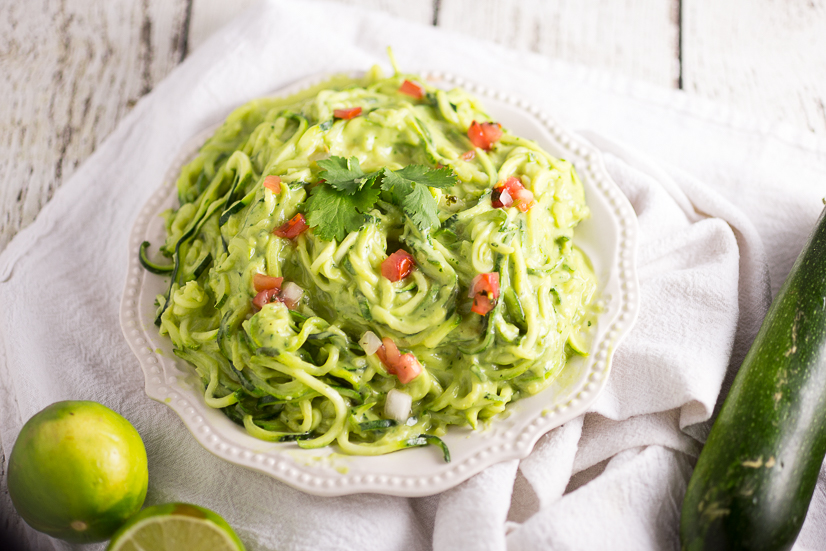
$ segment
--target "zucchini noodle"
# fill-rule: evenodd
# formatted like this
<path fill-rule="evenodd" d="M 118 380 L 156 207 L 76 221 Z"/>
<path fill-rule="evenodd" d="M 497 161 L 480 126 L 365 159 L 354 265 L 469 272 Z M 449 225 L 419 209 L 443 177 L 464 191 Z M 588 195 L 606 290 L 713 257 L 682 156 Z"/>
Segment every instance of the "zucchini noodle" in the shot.
<path fill-rule="evenodd" d="M 374 455 L 435 443 L 448 453 L 440 439 L 451 425 L 475 428 L 507 410 L 508 404 L 549 387 L 573 354 L 586 354 L 597 281 L 586 256 L 572 244 L 574 227 L 589 214 L 581 183 L 571 163 L 552 157 L 535 143 L 502 129 L 502 136 L 488 148 L 475 147 L 467 132 L 473 123 L 491 121 L 475 98 L 460 89 L 444 90 L 422 83 L 420 97 L 404 92 L 405 81 L 424 82 L 417 76 L 399 74 L 386 78 L 375 67 L 362 78 L 337 77 L 289 98 L 259 98 L 236 109 L 183 169 L 176 184 L 180 207 L 166 213 L 167 238 L 160 251 L 174 262 L 169 266 L 143 265 L 169 280 L 169 291 L 157 299 L 159 331 L 172 340 L 176 354 L 193 366 L 204 385 L 204 400 L 258 438 L 312 448 L 334 445 L 347 454 Z M 457 181 L 445 189 L 428 188 L 437 205 L 438 224 L 427 230 L 412 222 L 388 191 L 382 192 L 361 228 L 340 240 L 323 241 L 311 228 L 290 239 L 273 234 L 296 215 L 307 212 L 308 197 L 321 178 L 319 161 L 332 157 L 357 158 L 364 171 L 399 170 L 410 165 L 450 168 Z M 393 341 L 403 354 L 412 353 L 422 371 L 405 385 L 379 359 L 357 343 L 368 331 Z M 254 306 L 256 273 L 284 279 L 303 289 L 302 297 L 288 308 L 282 300 Z M 516 205 L 495 207 L 495 189 L 511 177 L 532 194 L 533 204 L 525 213 Z M 496 272 L 500 286 L 484 316 L 472 310 L 474 277 Z M 416 266 L 408 276 L 393 282 L 382 274 L 382 263 L 399 248 L 412 255 Z M 413 403 L 406 418 L 390 418 L 385 409 L 388 394 L 393 388 L 409 395 Z M 356 107 L 363 110 L 353 119 L 335 114 Z M 279 176 L 281 186 L 263 186 L 267 176 Z"/>

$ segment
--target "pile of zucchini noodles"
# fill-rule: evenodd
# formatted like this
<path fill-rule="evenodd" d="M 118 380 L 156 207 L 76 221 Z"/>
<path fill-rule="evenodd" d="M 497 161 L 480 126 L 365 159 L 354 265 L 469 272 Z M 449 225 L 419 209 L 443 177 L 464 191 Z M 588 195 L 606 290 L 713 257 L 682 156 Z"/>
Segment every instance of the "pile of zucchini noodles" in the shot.
<path fill-rule="evenodd" d="M 167 238 L 160 251 L 173 262 L 165 267 L 152 263 L 141 248 L 144 266 L 171 279 L 168 294 L 157 297 L 159 330 L 173 341 L 175 353 L 193 366 L 204 383 L 204 400 L 263 441 L 294 441 L 303 448 L 317 448 L 336 443 L 345 454 L 376 455 L 430 443 L 448 451 L 440 439 L 450 425 L 476 427 L 503 412 L 509 403 L 547 388 L 573 354 L 585 354 L 588 330 L 594 318 L 595 277 L 586 256 L 571 244 L 575 225 L 589 214 L 580 180 L 569 162 L 552 157 L 534 142 L 508 132 L 488 151 L 473 147 L 466 132 L 473 121 L 491 121 L 475 98 L 460 89 L 441 90 L 412 75 L 397 74 L 386 79 L 376 67 L 360 78 L 338 77 L 288 98 L 259 98 L 236 109 L 182 170 L 177 185 L 180 207 L 166 213 Z M 272 232 L 305 208 L 309 190 L 319 181 L 318 159 L 356 156 L 365 172 L 414 164 L 450 167 L 458 178 L 455 187 L 430 190 L 437 202 L 440 227 L 421 232 L 386 195 L 379 200 L 362 227 L 339 242 L 319 239 L 310 228 L 291 241 Z M 367 355 L 358 342 L 366 330 L 393 340 L 403 352 L 412 352 L 424 368 L 408 385 L 389 374 L 376 355 Z M 258 272 L 299 284 L 305 295 L 292 311 L 279 301 L 254 309 L 253 276 Z M 492 207 L 491 190 L 509 176 L 517 176 L 534 195 L 536 204 L 528 211 Z M 472 313 L 468 289 L 476 274 L 498 272 L 502 294 L 487 315 Z M 393 283 L 381 275 L 381 262 L 400 246 L 414 256 L 417 265 L 409 277 Z M 412 397 L 412 409 L 405 423 L 385 417 L 385 399 L 392 388 Z M 405 79 L 422 83 L 427 94 L 419 100 L 398 91 Z M 362 106 L 362 115 L 348 120 L 334 118 L 334 110 Z M 282 183 L 279 194 L 261 185 L 267 175 L 278 175 Z"/>

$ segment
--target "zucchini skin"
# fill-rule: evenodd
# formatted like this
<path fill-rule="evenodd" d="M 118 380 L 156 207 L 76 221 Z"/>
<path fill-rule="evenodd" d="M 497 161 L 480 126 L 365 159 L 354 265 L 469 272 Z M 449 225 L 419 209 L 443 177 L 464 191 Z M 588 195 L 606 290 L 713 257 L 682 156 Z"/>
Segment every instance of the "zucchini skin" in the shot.
<path fill-rule="evenodd" d="M 743 362 L 696 465 L 683 504 L 680 530 L 682 550 L 786 550 L 792 547 L 805 518 L 826 450 L 826 213 L 824 209 L 812 234 L 771 306 L 754 342 Z"/>

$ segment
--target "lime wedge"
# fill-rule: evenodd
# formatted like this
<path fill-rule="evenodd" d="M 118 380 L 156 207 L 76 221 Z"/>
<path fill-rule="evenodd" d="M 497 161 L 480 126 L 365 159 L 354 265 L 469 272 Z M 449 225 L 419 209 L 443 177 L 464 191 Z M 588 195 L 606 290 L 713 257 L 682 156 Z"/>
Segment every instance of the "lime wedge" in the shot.
<path fill-rule="evenodd" d="M 196 551 L 244 551 L 244 546 L 229 524 L 217 514 L 205 508 L 185 503 L 173 503 L 146 508 L 131 519 L 114 535 L 106 551 L 177 551 L 181 550 Z"/>

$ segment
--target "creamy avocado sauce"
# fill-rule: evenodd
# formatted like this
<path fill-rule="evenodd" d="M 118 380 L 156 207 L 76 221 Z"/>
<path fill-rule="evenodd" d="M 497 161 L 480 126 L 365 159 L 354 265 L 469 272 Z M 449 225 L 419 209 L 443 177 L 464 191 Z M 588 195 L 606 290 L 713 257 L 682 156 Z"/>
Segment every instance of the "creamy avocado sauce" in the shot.
<path fill-rule="evenodd" d="M 289 98 L 259 98 L 236 109 L 183 170 L 177 184 L 180 208 L 167 214 L 168 236 L 162 250 L 179 263 L 168 297 L 158 297 L 160 330 L 172 339 L 177 354 L 193 365 L 205 383 L 205 399 L 262 440 L 295 441 L 302 447 L 320 447 L 335 441 L 346 454 L 378 454 L 427 443 L 420 435 L 443 435 L 450 424 L 474 427 L 504 411 L 508 403 L 547 388 L 572 354 L 585 353 L 596 281 L 587 257 L 572 244 L 574 227 L 589 214 L 581 184 L 571 163 L 550 156 L 532 141 L 505 132 L 489 151 L 473 146 L 467 135 L 472 122 L 491 121 L 475 98 L 460 89 L 441 91 L 408 74 L 384 78 L 376 67 L 360 79 L 339 77 Z M 427 188 L 437 206 L 438 226 L 422 229 L 391 193 L 383 190 L 359 228 L 339 240 L 323 240 L 313 227 L 290 240 L 273 233 L 298 213 L 307 215 L 309 193 L 320 184 L 320 161 L 333 157 L 356 158 L 364 172 L 395 171 L 411 165 L 451 168 L 456 184 L 446 189 Z M 406 385 L 389 373 L 376 354 L 367 355 L 358 342 L 367 330 L 393 340 L 403 353 L 413 353 L 423 371 Z M 291 310 L 280 300 L 253 307 L 255 273 L 282 278 L 299 286 L 304 294 Z M 498 273 L 500 289 L 492 310 L 484 315 L 472 312 L 468 292 L 477 274 Z M 534 204 L 526 213 L 515 206 L 495 208 L 491 191 L 513 176 L 533 194 Z M 387 392 L 394 388 L 411 395 L 414 404 L 407 423 L 382 422 Z M 415 270 L 395 283 L 382 276 L 382 262 L 399 248 L 415 258 Z M 405 79 L 423 84 L 427 94 L 418 99 L 399 91 Z M 280 177 L 280 192 L 262 185 L 270 174 Z M 355 118 L 337 118 L 335 110 L 362 108 Z"/>

